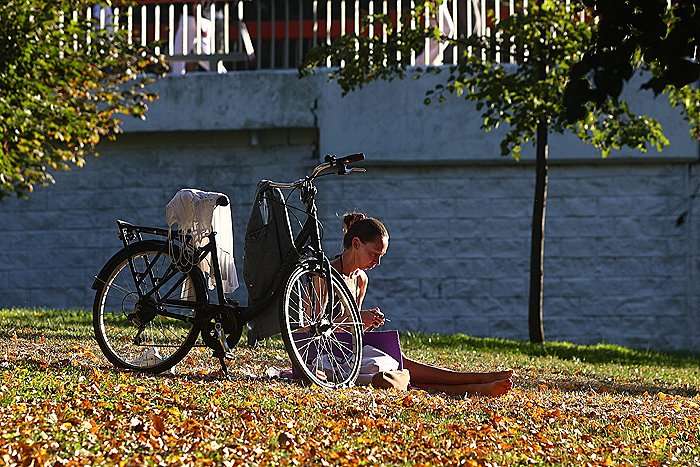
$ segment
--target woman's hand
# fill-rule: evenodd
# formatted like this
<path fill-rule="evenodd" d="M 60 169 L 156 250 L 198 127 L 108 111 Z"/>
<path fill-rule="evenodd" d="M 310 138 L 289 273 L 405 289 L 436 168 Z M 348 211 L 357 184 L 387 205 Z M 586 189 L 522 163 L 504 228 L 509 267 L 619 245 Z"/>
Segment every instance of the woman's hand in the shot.
<path fill-rule="evenodd" d="M 365 331 L 368 331 L 379 327 L 384 324 L 384 315 L 381 311 L 379 307 L 375 307 L 370 309 L 360 311 L 361 316 Z"/>

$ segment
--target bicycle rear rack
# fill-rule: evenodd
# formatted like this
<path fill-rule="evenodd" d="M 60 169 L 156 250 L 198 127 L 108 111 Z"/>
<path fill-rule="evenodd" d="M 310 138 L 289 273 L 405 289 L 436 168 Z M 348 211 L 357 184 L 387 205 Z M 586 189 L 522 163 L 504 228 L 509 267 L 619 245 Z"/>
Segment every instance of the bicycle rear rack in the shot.
<path fill-rule="evenodd" d="M 136 225 L 122 220 L 116 220 L 119 232 L 119 238 L 123 243 L 125 248 L 132 243 L 143 240 L 143 234 L 147 234 L 174 239 L 181 238 L 181 230 L 171 230 L 157 227 Z M 189 239 L 190 235 L 185 235 L 185 240 Z"/>

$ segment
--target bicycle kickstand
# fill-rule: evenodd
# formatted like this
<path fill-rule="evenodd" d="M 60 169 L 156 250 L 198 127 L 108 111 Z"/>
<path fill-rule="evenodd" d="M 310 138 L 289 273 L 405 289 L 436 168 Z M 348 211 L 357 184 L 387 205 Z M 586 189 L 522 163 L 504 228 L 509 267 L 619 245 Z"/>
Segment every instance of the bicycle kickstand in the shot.
<path fill-rule="evenodd" d="M 215 331 L 217 335 L 217 338 L 220 349 L 215 353 L 220 363 L 223 375 L 228 378 L 228 372 L 225 360 L 226 357 L 231 357 L 232 353 L 226 341 L 226 337 L 221 324 L 217 322 L 215 325 Z"/>
<path fill-rule="evenodd" d="M 222 372 L 224 376 L 224 377 L 228 378 L 229 374 L 228 373 L 227 367 L 225 361 L 225 359 L 223 355 L 218 355 L 218 359 L 220 363 Z"/>

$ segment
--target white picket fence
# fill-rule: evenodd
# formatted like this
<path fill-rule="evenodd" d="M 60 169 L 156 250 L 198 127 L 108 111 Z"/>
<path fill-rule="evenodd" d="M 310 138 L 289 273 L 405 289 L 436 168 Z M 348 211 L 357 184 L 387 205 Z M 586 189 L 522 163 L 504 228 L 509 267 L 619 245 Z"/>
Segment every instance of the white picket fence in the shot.
<path fill-rule="evenodd" d="M 154 49 L 154 53 L 164 53 L 172 63 L 172 73 L 179 74 L 196 69 L 224 72 L 234 69 L 261 69 L 265 68 L 286 69 L 298 67 L 307 51 L 321 43 L 329 44 L 348 33 L 360 33 L 361 18 L 369 14 L 387 14 L 398 28 L 402 27 L 397 18 L 405 17 L 415 5 L 412 0 L 140 0 L 137 6 L 96 6 L 86 11 L 86 15 L 104 28 L 127 28 L 131 39 L 145 45 L 155 42 L 161 44 Z M 528 8 L 528 0 L 444 0 L 434 23 L 448 37 L 476 34 L 489 36 L 495 24 L 503 18 Z M 426 40 L 424 50 L 404 59 L 410 64 L 418 66 L 456 63 L 461 52 L 432 40 Z M 386 30 L 378 30 L 370 23 L 368 33 L 386 39 Z M 513 56 L 505 57 L 495 56 L 496 60 L 513 60 Z M 329 61 L 326 66 L 342 66 Z"/>

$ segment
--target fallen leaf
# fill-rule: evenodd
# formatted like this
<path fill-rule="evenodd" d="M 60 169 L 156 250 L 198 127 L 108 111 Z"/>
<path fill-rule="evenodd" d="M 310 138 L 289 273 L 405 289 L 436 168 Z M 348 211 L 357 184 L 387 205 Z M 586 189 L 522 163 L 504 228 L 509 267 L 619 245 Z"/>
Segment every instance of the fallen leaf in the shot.
<path fill-rule="evenodd" d="M 162 434 L 165 430 L 164 422 L 162 417 L 158 415 L 154 414 L 150 414 L 150 419 L 154 429 L 160 434 Z"/>

